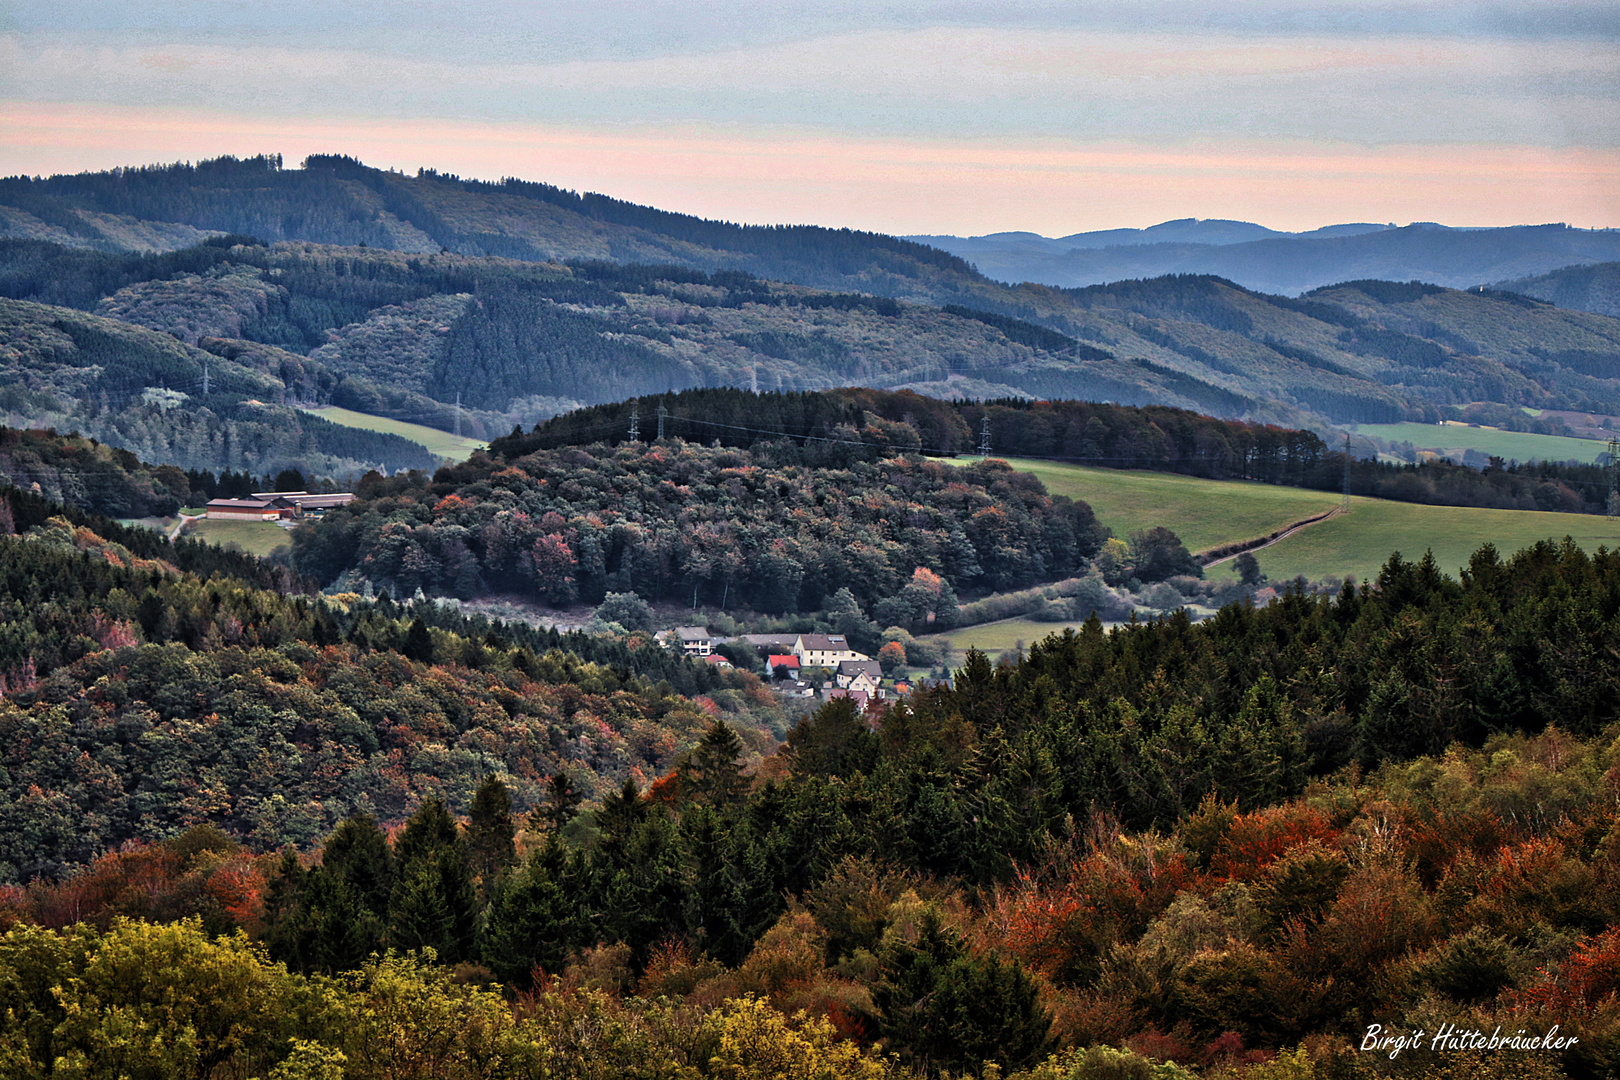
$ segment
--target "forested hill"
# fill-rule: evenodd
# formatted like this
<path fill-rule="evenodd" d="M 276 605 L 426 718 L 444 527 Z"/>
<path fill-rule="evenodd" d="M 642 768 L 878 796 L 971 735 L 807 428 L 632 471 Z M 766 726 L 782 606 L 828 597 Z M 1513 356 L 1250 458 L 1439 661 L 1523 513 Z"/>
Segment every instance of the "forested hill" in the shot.
<path fill-rule="evenodd" d="M 227 236 L 167 254 L 111 254 L 34 241 L 0 240 L 0 295 L 35 305 L 0 307 L 0 340 L 17 373 L 3 398 L 16 424 L 75 426 L 157 460 L 217 469 L 245 462 L 192 460 L 190 445 L 166 449 L 152 440 L 169 429 L 148 415 L 124 432 L 116 415 L 128 408 L 158 409 L 202 388 L 203 351 L 214 355 L 214 386 L 268 403 L 331 404 L 450 429 L 485 438 L 577 406 L 698 387 L 743 386 L 770 392 L 846 386 L 909 387 L 939 396 L 1060 398 L 1168 405 L 1301 427 L 1312 423 L 1440 418 L 1454 403 L 1620 412 L 1620 321 L 1515 296 L 1378 282 L 1348 282 L 1297 300 L 1263 296 L 1213 278 L 1169 278 L 1069 291 L 991 287 L 964 302 L 936 305 L 873 295 L 875 284 L 836 293 L 774 282 L 740 271 L 595 262 L 559 263 L 283 243 L 268 247 L 251 237 Z M 173 354 L 168 360 L 117 357 L 108 363 L 131 371 L 54 377 L 74 343 L 58 345 L 60 327 L 94 326 L 96 347 Z M 211 429 L 196 450 L 219 454 L 228 449 Z M 115 332 L 116 324 L 136 324 L 163 336 Z M 323 475 L 331 470 L 308 460 L 299 467 Z"/>
<path fill-rule="evenodd" d="M 17 489 L 0 489 L 0 884 L 53 874 L 135 839 L 160 839 L 204 819 L 266 849 L 316 841 L 352 812 L 398 819 L 429 794 L 463 811 L 482 778 L 501 773 L 524 807 L 538 803 L 546 780 L 566 772 L 580 798 L 596 798 L 629 779 L 642 784 L 664 771 L 715 717 L 726 717 L 755 748 L 769 744 L 765 725 L 780 718 L 773 699 L 752 675 L 721 672 L 671 652 L 645 635 L 613 639 L 493 623 L 430 604 L 413 605 L 352 595 L 312 598 L 289 570 L 193 541 L 166 542 L 156 533 L 73 511 Z"/>
<path fill-rule="evenodd" d="M 1547 301 L 1562 307 L 1620 317 L 1620 262 L 1607 262 L 1593 265 L 1571 266 L 1539 275 L 1501 282 L 1497 287 Z"/>
<path fill-rule="evenodd" d="M 325 155 L 308 158 L 301 169 L 283 169 L 279 156 L 51 177 L 0 179 L 0 234 L 108 251 L 147 250 L 168 245 L 134 228 L 134 222 L 172 222 L 192 229 L 347 246 L 366 246 L 419 254 L 446 252 L 537 261 L 596 259 L 625 263 L 673 263 L 701 269 L 741 269 L 768 278 L 821 287 L 918 298 L 959 290 L 979 277 L 967 263 L 936 248 L 879 234 L 810 226 L 781 227 L 733 225 L 514 178 L 491 184 L 425 171 L 413 176 L 370 168 L 349 157 Z"/>

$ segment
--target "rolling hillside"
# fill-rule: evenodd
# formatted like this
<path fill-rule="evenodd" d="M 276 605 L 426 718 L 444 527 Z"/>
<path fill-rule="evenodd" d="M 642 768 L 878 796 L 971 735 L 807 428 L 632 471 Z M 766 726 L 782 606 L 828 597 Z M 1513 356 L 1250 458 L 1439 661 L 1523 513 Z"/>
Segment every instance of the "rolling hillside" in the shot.
<path fill-rule="evenodd" d="M 1432 506 L 1355 496 L 1349 513 L 1322 520 L 1254 553 L 1271 582 L 1281 584 L 1300 574 L 1314 580 L 1330 577 L 1373 580 L 1393 551 L 1413 562 L 1432 549 L 1440 570 L 1454 576 L 1479 546 L 1489 542 L 1505 555 L 1545 539 L 1572 538 L 1589 553 L 1601 546 L 1620 549 L 1620 520 L 1595 515 Z M 1168 526 L 1195 552 L 1260 536 L 1338 505 L 1341 499 L 1331 493 L 1235 481 L 1210 481 L 1170 474 L 1098 469 L 1047 462 L 1013 461 L 1016 468 L 1038 476 L 1051 494 L 1086 500 L 1101 523 L 1120 535 L 1158 525 Z M 1211 578 L 1235 577 L 1231 562 L 1210 568 Z"/>
<path fill-rule="evenodd" d="M 1419 262 L 1345 261 L 1332 284 L 1299 299 L 1267 295 L 1210 275 L 1170 276 L 1069 289 L 996 283 L 959 258 L 911 241 L 838 229 L 739 227 L 523 181 L 473 182 L 425 171 L 414 177 L 368 168 L 350 158 L 318 157 L 293 170 L 271 158 L 0 182 L 0 204 L 55 226 L 10 232 L 53 239 L 0 240 L 0 295 L 97 313 L 163 331 L 191 345 L 218 339 L 296 392 L 298 400 L 451 429 L 459 397 L 468 434 L 486 439 L 579 405 L 709 385 L 796 389 L 851 385 L 910 387 L 939 396 L 1067 398 L 1165 404 L 1295 426 L 1439 419 L 1474 401 L 1540 409 L 1620 412 L 1620 320 L 1506 294 L 1369 280 L 1422 274 Z M 1339 245 L 1352 252 L 1394 242 L 1483 268 L 1492 241 L 1485 231 L 1409 229 L 1261 239 L 1212 247 L 1284 268 L 1312 245 Z M 127 245 L 97 224 L 107 215 L 227 234 L 174 252 L 140 255 L 99 250 Z M 1574 245 L 1565 262 L 1612 237 L 1550 228 L 1507 231 L 1516 245 Z M 1458 270 L 1448 281 L 1492 280 L 1512 271 L 1499 257 L 1491 271 Z M 1150 253 L 1162 244 L 1098 250 Z M 1129 274 L 1162 272 L 1144 263 Z"/>
<path fill-rule="evenodd" d="M 1592 312 L 1620 318 L 1620 262 L 1607 262 L 1593 265 L 1570 266 L 1543 274 L 1499 282 L 1497 287 L 1544 300 L 1562 307 Z"/>

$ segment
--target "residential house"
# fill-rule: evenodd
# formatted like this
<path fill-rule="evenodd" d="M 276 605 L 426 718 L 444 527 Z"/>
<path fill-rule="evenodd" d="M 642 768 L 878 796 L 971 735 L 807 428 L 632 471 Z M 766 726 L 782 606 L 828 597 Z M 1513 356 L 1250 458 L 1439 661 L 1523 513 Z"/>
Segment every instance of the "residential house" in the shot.
<path fill-rule="evenodd" d="M 825 700 L 830 701 L 841 698 L 848 698 L 855 702 L 858 712 L 865 713 L 872 696 L 865 691 L 835 688 L 824 691 Z"/>
<path fill-rule="evenodd" d="M 843 635 L 800 634 L 796 639 L 792 651 L 803 667 L 817 667 L 835 670 L 839 664 L 845 661 L 863 661 L 871 658 L 852 649 Z"/>
<path fill-rule="evenodd" d="M 798 635 L 794 634 L 743 634 L 740 639 L 761 653 L 785 654 L 791 651 Z"/>
<path fill-rule="evenodd" d="M 766 661 L 767 669 L 771 674 L 775 675 L 778 668 L 785 668 L 796 676 L 801 668 L 798 657 L 791 655 L 769 655 Z"/>
<path fill-rule="evenodd" d="M 836 682 L 839 687 L 847 689 L 853 688 L 857 679 L 862 680 L 862 688 L 875 692 L 883 677 L 880 662 L 869 660 L 846 660 L 839 664 L 835 673 Z"/>
<path fill-rule="evenodd" d="M 713 641 L 706 627 L 687 627 L 675 627 L 674 634 L 679 641 L 684 652 L 689 655 L 704 656 L 710 656 L 712 649 Z"/>

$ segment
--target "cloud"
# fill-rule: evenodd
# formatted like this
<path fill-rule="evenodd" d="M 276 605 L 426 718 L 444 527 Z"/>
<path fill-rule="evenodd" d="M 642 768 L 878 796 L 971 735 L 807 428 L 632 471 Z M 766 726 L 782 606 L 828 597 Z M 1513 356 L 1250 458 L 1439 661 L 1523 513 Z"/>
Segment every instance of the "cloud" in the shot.
<path fill-rule="evenodd" d="M 515 175 L 720 219 L 758 223 L 817 223 L 899 233 L 983 233 L 1021 227 L 1054 236 L 1095 228 L 1148 224 L 1178 216 L 1241 218 L 1291 230 L 1350 220 L 1496 225 L 1557 220 L 1591 226 L 1620 221 L 1620 152 L 1562 151 L 1484 146 L 1414 146 L 1390 149 L 1272 140 L 1214 140 L 1162 149 L 1124 143 L 1081 144 L 1055 140 L 887 139 L 702 126 L 601 130 L 537 125 L 385 120 L 283 120 L 181 110 L 60 106 L 0 106 L 0 172 L 64 171 L 281 151 L 293 163 L 310 153 L 345 152 L 377 166 L 413 171 L 422 165 L 489 179 Z"/>
<path fill-rule="evenodd" d="M 250 6 L 234 0 L 0 1 L 0 100 L 15 117 L 51 111 L 75 118 L 58 145 L 29 131 L 0 131 L 0 168 L 28 173 L 234 152 L 376 149 L 383 164 L 423 164 L 471 174 L 534 176 L 706 213 L 757 220 L 816 220 L 919 231 L 1141 224 L 1170 216 L 1261 216 L 1283 228 L 1350 217 L 1492 221 L 1553 218 L 1615 224 L 1612 160 L 1620 141 L 1620 5 L 1605 2 L 1308 2 L 1304 0 L 955 0 L 711 0 L 567 0 L 294 0 Z M 216 143 L 179 133 L 210 130 Z M 1493 211 L 1482 192 L 1508 200 Z"/>
<path fill-rule="evenodd" d="M 1587 41 L 1541 42 L 1400 38 L 1184 36 L 957 28 L 857 33 L 712 54 L 532 63 L 403 56 L 323 47 L 110 44 L 65 37 L 0 47 L 11 99 L 172 106 L 203 102 L 284 115 L 423 116 L 578 124 L 736 123 L 870 135 L 1166 140 L 1223 135 L 1347 141 L 1373 145 L 1448 142 L 1620 147 L 1620 50 Z"/>

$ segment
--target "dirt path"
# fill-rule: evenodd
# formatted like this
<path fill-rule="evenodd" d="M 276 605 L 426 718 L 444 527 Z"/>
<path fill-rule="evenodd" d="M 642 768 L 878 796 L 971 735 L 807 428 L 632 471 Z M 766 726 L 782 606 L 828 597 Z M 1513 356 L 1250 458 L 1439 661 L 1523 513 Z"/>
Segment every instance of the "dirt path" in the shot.
<path fill-rule="evenodd" d="M 191 519 L 185 515 L 179 515 L 179 519 L 167 534 L 167 540 L 172 544 Z"/>
<path fill-rule="evenodd" d="M 1274 533 L 1248 541 L 1242 542 L 1229 548 L 1224 546 L 1210 550 L 1223 552 L 1218 557 L 1208 558 L 1209 553 L 1203 553 L 1196 557 L 1202 566 L 1206 568 L 1229 561 L 1244 553 L 1257 551 L 1270 546 L 1305 528 L 1343 513 L 1343 506 L 1337 506 L 1321 514 L 1293 523 Z"/>

